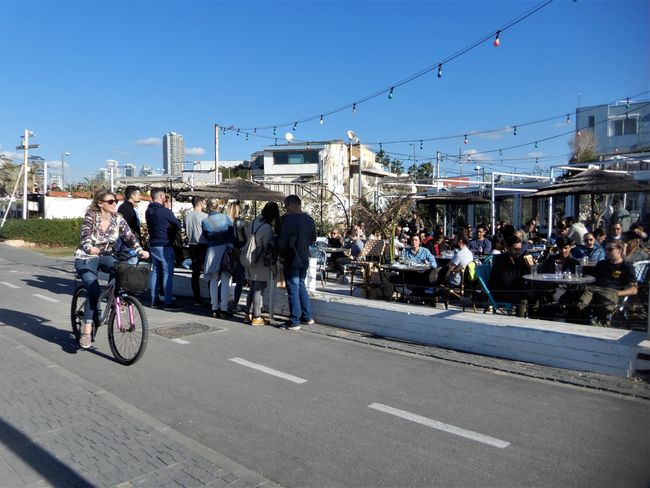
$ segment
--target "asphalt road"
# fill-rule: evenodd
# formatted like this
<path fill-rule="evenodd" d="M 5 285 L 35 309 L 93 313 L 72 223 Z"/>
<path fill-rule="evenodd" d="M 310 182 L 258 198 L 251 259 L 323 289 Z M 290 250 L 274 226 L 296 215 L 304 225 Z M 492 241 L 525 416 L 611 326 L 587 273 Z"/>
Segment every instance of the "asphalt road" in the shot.
<path fill-rule="evenodd" d="M 79 351 L 72 338 L 69 322 L 70 297 L 74 286 L 71 260 L 59 260 L 0 244 L 0 317 L 2 332 L 187 436 L 267 478 L 286 486 L 650 486 L 650 404 L 645 401 L 386 350 L 315 334 L 244 325 L 240 320 L 216 320 L 208 317 L 208 309 L 189 307 L 178 313 L 147 309 L 151 328 L 197 323 L 211 326 L 210 332 L 183 337 L 179 343 L 152 333 L 144 358 L 134 366 L 124 367 L 112 361 L 105 330 L 100 330 L 95 351 Z"/>

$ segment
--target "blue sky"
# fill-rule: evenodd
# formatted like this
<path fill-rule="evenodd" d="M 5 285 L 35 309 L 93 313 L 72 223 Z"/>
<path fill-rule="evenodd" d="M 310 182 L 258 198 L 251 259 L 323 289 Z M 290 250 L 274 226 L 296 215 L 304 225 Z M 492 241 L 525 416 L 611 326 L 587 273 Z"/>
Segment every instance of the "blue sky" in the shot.
<path fill-rule="evenodd" d="M 213 126 L 260 127 L 298 120 L 350 104 L 437 63 L 542 3 L 538 1 L 302 1 L 182 1 L 0 1 L 2 82 L 0 92 L 0 152 L 14 153 L 24 129 L 34 130 L 41 148 L 34 152 L 55 165 L 65 150 L 72 154 L 66 161 L 66 173 L 79 179 L 93 173 L 108 159 L 162 167 L 162 134 L 173 130 L 184 135 L 188 159 L 214 159 Z M 470 136 L 466 145 L 461 134 L 516 125 L 574 112 L 579 100 L 582 106 L 606 103 L 643 93 L 637 100 L 648 100 L 650 66 L 647 1 L 619 1 L 557 0 L 502 34 L 498 49 L 489 41 L 444 65 L 442 79 L 433 72 L 397 88 L 391 101 L 385 94 L 358 105 L 356 115 L 349 109 L 326 117 L 322 125 L 315 121 L 297 125 L 296 140 L 344 139 L 347 129 L 353 129 L 363 143 L 385 142 L 384 150 L 402 154 L 407 166 L 414 150 L 420 163 L 438 151 L 451 154 L 472 153 L 531 142 L 528 146 L 489 156 L 493 168 L 526 171 L 566 161 L 569 135 L 533 146 L 535 141 L 574 129 L 562 118 L 519 129 L 515 137 L 510 129 L 482 136 Z M 274 140 L 229 133 L 220 137 L 220 159 L 245 159 Z M 479 153 L 461 168 L 471 172 L 476 164 L 490 166 Z M 442 169 L 450 175 L 460 170 L 458 162 L 445 162 Z M 461 135 L 448 140 L 419 143 L 419 139 Z M 279 143 L 291 127 L 277 129 Z M 272 129 L 257 132 L 272 137 Z M 406 140 L 415 143 L 387 144 Z"/>

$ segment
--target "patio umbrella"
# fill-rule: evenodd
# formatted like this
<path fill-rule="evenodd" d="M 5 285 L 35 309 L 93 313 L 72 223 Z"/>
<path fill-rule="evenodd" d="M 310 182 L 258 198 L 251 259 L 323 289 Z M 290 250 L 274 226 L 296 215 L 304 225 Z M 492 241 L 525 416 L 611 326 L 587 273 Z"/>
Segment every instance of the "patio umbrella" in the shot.
<path fill-rule="evenodd" d="M 525 196 L 527 198 L 546 197 L 587 194 L 605 194 L 639 192 L 650 192 L 650 184 L 637 182 L 631 174 L 610 172 L 598 169 L 590 169 L 579 173 L 579 174 L 559 179 L 553 184 L 542 187 L 536 192 Z"/>
<path fill-rule="evenodd" d="M 281 201 L 286 197 L 283 193 L 269 189 L 257 183 L 239 178 L 235 178 L 225 181 L 221 185 L 209 186 L 191 191 L 180 192 L 182 196 L 199 196 L 207 198 L 216 198 L 246 201 Z"/>

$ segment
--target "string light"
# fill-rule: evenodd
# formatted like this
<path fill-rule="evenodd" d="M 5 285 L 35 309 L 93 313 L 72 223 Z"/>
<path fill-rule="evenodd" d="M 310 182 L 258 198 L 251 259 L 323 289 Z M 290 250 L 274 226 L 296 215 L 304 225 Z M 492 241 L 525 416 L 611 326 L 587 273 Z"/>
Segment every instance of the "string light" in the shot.
<path fill-rule="evenodd" d="M 499 155 L 502 156 L 503 154 L 502 150 L 500 148 L 499 153 Z"/>
<path fill-rule="evenodd" d="M 424 141 L 420 140 L 420 150 L 423 150 L 423 142 Z"/>
<path fill-rule="evenodd" d="M 438 78 L 442 78 L 442 64 L 439 64 L 438 67 L 437 76 Z"/>
<path fill-rule="evenodd" d="M 625 108 L 628 109 L 630 108 L 630 98 L 627 98 L 626 101 Z"/>
<path fill-rule="evenodd" d="M 276 126 L 274 126 L 273 129 L 273 136 L 276 136 Z"/>
<path fill-rule="evenodd" d="M 388 98 L 391 99 L 393 98 L 394 88 L 395 87 L 391 87 L 388 95 Z"/>
<path fill-rule="evenodd" d="M 240 131 L 239 127 L 236 132 L 236 135 L 239 136 Z"/>
<path fill-rule="evenodd" d="M 277 136 L 274 141 L 274 145 L 277 146 Z"/>
<path fill-rule="evenodd" d="M 576 134 L 577 137 L 580 137 L 581 136 L 581 132 L 579 129 Z"/>
<path fill-rule="evenodd" d="M 255 127 L 254 129 L 253 134 L 255 137 L 257 129 Z"/>
<path fill-rule="evenodd" d="M 536 141 L 534 146 L 536 150 L 538 147 L 538 142 Z"/>
<path fill-rule="evenodd" d="M 513 131 L 513 135 L 516 136 L 517 136 L 517 126 L 514 126 Z"/>
<path fill-rule="evenodd" d="M 319 120 L 320 125 L 323 125 L 324 123 L 324 119 L 322 114 L 320 117 L 320 122 Z"/>
<path fill-rule="evenodd" d="M 380 147 L 380 151 L 383 151 L 383 145 L 380 141 L 379 145 Z"/>
<path fill-rule="evenodd" d="M 296 131 L 297 125 L 298 123 L 296 122 L 298 121 L 294 122 L 293 129 L 291 130 Z"/>
<path fill-rule="evenodd" d="M 567 125 L 570 125 L 571 121 L 570 118 L 570 114 L 567 114 L 566 117 L 566 121 Z"/>
<path fill-rule="evenodd" d="M 245 141 L 248 141 L 249 139 L 249 135 L 250 134 L 246 133 Z"/>
<path fill-rule="evenodd" d="M 493 44 L 494 47 L 499 47 L 500 43 L 500 31 L 499 29 L 496 33 L 496 36 L 494 41 Z"/>
<path fill-rule="evenodd" d="M 464 136 L 464 144 L 468 144 L 468 139 L 466 133 Z"/>
<path fill-rule="evenodd" d="M 357 111 L 356 107 L 356 103 L 353 103 L 352 110 L 352 114 L 355 115 L 356 115 Z"/>

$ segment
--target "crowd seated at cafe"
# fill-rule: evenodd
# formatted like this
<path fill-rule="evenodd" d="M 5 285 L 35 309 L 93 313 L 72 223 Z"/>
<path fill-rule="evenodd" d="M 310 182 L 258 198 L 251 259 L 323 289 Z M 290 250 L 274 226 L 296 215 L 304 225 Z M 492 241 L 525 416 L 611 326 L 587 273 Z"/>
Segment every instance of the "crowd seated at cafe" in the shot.
<path fill-rule="evenodd" d="M 556 241 L 557 253 L 550 255 L 542 264 L 539 272 L 546 273 L 555 273 L 557 264 L 561 264 L 561 269 L 563 273 L 568 272 L 573 274 L 577 265 L 580 264 L 578 260 L 572 257 L 571 252 L 574 245 L 574 241 L 567 237 L 559 237 Z"/>
<path fill-rule="evenodd" d="M 437 279 L 438 283 L 445 284 L 453 287 L 457 287 L 461 285 L 462 273 L 467 265 L 472 262 L 474 258 L 472 253 L 468 246 L 467 238 L 463 236 L 458 236 L 455 241 L 455 245 L 456 249 L 453 257 L 449 263 L 440 269 Z"/>
<path fill-rule="evenodd" d="M 623 239 L 625 243 L 625 256 L 624 260 L 629 263 L 632 263 L 649 259 L 650 255 L 647 249 L 643 243 L 640 235 L 633 231 L 628 231 L 623 234 Z"/>
<path fill-rule="evenodd" d="M 395 284 L 403 284 L 408 290 L 402 290 L 402 294 L 407 292 L 415 296 L 424 296 L 426 289 L 430 288 L 437 278 L 437 263 L 435 258 L 429 250 L 420 245 L 420 238 L 418 234 L 414 234 L 411 238 L 410 247 L 404 250 L 401 257 L 404 262 L 411 264 L 428 265 L 431 271 L 425 271 L 419 270 L 415 271 L 404 270 L 402 277 L 395 275 L 391 277 L 391 281 Z"/>
<path fill-rule="evenodd" d="M 490 254 L 492 250 L 492 244 L 488 238 L 487 239 L 486 228 L 482 225 L 477 226 L 477 231 L 476 238 L 469 241 L 469 248 L 471 252 L 477 254 L 481 256 Z"/>
<path fill-rule="evenodd" d="M 411 246 L 403 251 L 403 257 L 406 262 L 417 264 L 429 264 L 431 268 L 436 268 L 437 264 L 434 256 L 428 249 L 420 245 L 420 237 L 418 234 L 414 234 L 411 238 Z"/>
<path fill-rule="evenodd" d="M 343 283 L 347 279 L 344 275 L 345 265 L 350 264 L 353 260 L 357 258 L 363 249 L 364 245 L 363 241 L 359 238 L 358 229 L 354 228 L 350 233 L 350 239 L 344 244 L 343 249 L 349 249 L 349 256 L 343 256 L 336 259 L 335 265 L 339 278 L 340 276 Z"/>
<path fill-rule="evenodd" d="M 604 325 L 608 316 L 616 307 L 620 297 L 637 295 L 637 286 L 635 274 L 632 265 L 624 260 L 624 243 L 619 239 L 607 243 L 606 250 L 607 259 L 597 262 L 594 273 L 596 280 L 595 285 L 589 285 L 582 291 L 574 302 L 569 307 L 572 318 L 580 323 L 590 323 L 590 315 L 595 315 L 591 321 L 592 325 Z"/>
<path fill-rule="evenodd" d="M 605 259 L 605 250 L 596 242 L 596 238 L 594 234 L 588 231 L 583 237 L 583 244 L 580 244 L 574 247 L 571 252 L 572 257 L 578 259 L 582 259 L 586 258 L 590 261 L 600 261 Z"/>

